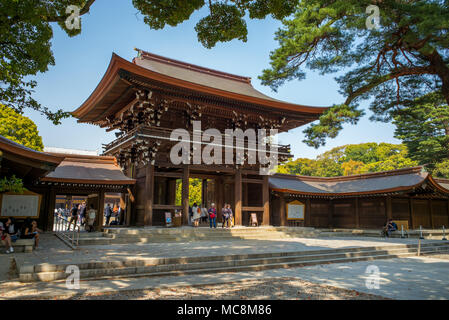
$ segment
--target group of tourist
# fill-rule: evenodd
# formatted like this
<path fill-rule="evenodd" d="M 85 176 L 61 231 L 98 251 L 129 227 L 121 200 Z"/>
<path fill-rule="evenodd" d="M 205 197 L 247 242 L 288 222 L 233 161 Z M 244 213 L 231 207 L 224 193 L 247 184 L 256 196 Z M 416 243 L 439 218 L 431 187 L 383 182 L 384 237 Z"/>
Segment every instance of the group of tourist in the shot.
<path fill-rule="evenodd" d="M 194 203 L 192 207 L 189 207 L 189 218 L 192 223 L 194 227 L 198 227 L 200 223 L 207 223 L 207 219 L 209 222 L 210 228 L 214 227 L 215 229 L 217 226 L 217 210 L 214 203 L 212 203 L 210 208 L 208 209 L 204 206 Z M 222 215 L 222 228 L 226 227 L 227 228 L 231 228 L 233 225 L 233 212 L 230 204 L 225 203 L 221 211 Z"/>
<path fill-rule="evenodd" d="M 90 205 L 90 209 L 87 211 L 87 206 L 85 201 L 78 205 L 74 203 L 70 211 L 69 223 L 67 230 L 68 232 L 73 222 L 74 228 L 79 220 L 80 225 L 84 227 L 86 231 L 90 232 L 94 231 L 94 225 L 96 218 L 97 214 L 97 210 L 95 210 L 93 204 Z"/>
<path fill-rule="evenodd" d="M 8 218 L 5 220 L 0 222 L 0 236 L 1 242 L 5 245 L 7 254 L 15 252 L 14 251 L 12 244 L 19 239 L 35 239 L 35 249 L 38 249 L 39 241 L 39 235 L 42 231 L 38 228 L 36 220 L 26 219 L 23 224 L 21 228 L 19 228 L 14 218 Z"/>

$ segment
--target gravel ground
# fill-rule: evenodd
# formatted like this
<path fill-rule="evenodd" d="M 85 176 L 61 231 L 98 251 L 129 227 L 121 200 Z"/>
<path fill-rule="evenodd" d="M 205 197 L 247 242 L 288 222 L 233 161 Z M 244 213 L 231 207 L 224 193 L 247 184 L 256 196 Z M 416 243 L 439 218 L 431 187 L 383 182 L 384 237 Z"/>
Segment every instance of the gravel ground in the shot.
<path fill-rule="evenodd" d="M 230 299 L 237 300 L 263 300 L 267 299 L 282 300 L 387 300 L 384 297 L 358 292 L 354 290 L 342 289 L 330 286 L 317 284 L 293 278 L 278 278 L 280 279 L 240 281 L 225 284 L 192 286 L 187 286 L 167 288 L 159 288 L 143 290 L 125 291 L 106 293 L 101 293 L 83 294 L 63 297 L 59 296 L 52 299 L 56 300 L 63 299 L 86 300 L 144 300 L 155 299 L 170 300 L 174 299 L 179 300 L 226 300 Z M 34 299 L 41 299 L 37 297 Z"/>

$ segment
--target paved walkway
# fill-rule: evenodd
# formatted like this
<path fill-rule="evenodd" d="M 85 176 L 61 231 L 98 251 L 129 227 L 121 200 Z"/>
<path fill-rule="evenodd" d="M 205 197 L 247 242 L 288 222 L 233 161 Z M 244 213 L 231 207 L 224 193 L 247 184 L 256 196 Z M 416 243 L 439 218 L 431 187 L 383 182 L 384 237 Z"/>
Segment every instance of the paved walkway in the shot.
<path fill-rule="evenodd" d="M 3 285 L 0 299 L 8 299 L 17 298 L 24 299 L 34 297 L 56 297 L 60 298 L 80 295 L 88 293 L 106 293 L 110 292 L 164 288 L 180 286 L 195 286 L 207 284 L 228 283 L 238 281 L 251 281 L 257 279 L 294 278 L 341 288 L 348 289 L 394 299 L 449 299 L 449 279 L 447 272 L 449 265 L 449 260 L 424 257 L 406 258 L 349 263 L 286 269 L 279 269 L 256 272 L 246 272 L 163 277 L 128 279 L 86 281 L 80 282 L 80 289 L 76 290 L 67 289 L 64 282 L 24 284 L 13 282 Z M 365 283 L 368 278 L 366 270 L 369 265 L 376 265 L 380 271 L 380 289 L 368 289 Z"/>
<path fill-rule="evenodd" d="M 362 247 L 375 246 L 409 244 L 417 244 L 417 239 L 403 239 L 361 238 L 291 238 L 279 240 L 236 240 L 221 242 L 204 241 L 181 243 L 160 243 L 124 244 L 85 246 L 73 251 L 66 246 L 52 234 L 44 234 L 42 237 L 40 250 L 30 254 L 18 253 L 14 254 L 19 265 L 24 265 L 46 263 L 59 264 L 82 263 L 96 261 L 111 261 L 158 257 L 180 257 L 203 256 L 218 256 L 236 254 L 243 254 L 277 252 L 289 252 L 338 248 Z M 432 242 L 432 240 L 424 240 L 423 243 Z"/>

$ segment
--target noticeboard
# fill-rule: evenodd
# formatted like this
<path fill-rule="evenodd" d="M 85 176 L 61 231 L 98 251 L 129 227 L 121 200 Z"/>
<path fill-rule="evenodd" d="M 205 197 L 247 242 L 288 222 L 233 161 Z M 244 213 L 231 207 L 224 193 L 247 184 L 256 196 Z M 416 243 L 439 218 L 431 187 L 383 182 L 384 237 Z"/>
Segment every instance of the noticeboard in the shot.
<path fill-rule="evenodd" d="M 0 217 L 28 218 L 37 218 L 39 217 L 41 201 L 42 196 L 38 194 L 31 192 L 27 191 L 22 194 L 10 193 L 5 193 L 0 195 Z"/>
<path fill-rule="evenodd" d="M 305 210 L 305 204 L 299 201 L 296 200 L 291 202 L 287 203 L 287 220 L 304 220 Z"/>

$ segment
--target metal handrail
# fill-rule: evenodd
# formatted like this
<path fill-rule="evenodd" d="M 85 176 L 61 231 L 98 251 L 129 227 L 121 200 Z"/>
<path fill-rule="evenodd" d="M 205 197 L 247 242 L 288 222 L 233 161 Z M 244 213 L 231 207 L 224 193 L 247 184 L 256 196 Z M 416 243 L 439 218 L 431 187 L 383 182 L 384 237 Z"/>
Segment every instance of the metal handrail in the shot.
<path fill-rule="evenodd" d="M 63 241 L 73 249 L 77 248 L 79 244 L 80 233 L 81 229 L 75 222 L 73 229 L 74 230 L 70 230 L 72 224 L 69 224 L 69 220 L 64 217 L 57 215 L 55 218 L 55 225 L 54 229 L 55 235 L 59 237 Z"/>

